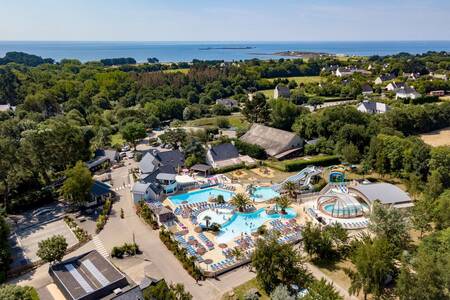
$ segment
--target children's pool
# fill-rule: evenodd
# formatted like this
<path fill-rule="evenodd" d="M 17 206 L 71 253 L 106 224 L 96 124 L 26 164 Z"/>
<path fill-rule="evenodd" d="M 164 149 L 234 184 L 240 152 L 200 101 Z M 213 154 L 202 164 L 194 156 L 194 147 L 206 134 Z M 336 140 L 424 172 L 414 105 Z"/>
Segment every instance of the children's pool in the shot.
<path fill-rule="evenodd" d="M 222 225 L 221 230 L 217 237 L 217 241 L 220 243 L 225 243 L 230 241 L 244 233 L 249 234 L 256 231 L 259 227 L 269 220 L 277 219 L 281 218 L 286 219 L 291 219 L 296 217 L 296 211 L 290 208 L 286 209 L 286 214 L 283 215 L 279 214 L 274 214 L 268 215 L 263 207 L 260 209 L 250 213 L 235 213 L 227 222 Z"/>
<path fill-rule="evenodd" d="M 201 202 L 207 202 L 210 197 L 215 198 L 220 195 L 222 195 L 225 201 L 229 201 L 234 195 L 233 192 L 215 188 L 205 188 L 207 189 L 202 189 L 186 193 L 168 197 L 168 198 L 174 205 L 189 204 L 193 204 Z"/>
<path fill-rule="evenodd" d="M 216 224 L 222 225 L 228 221 L 230 220 L 230 219 L 233 215 L 233 213 L 231 209 L 224 209 L 220 208 L 218 209 L 209 209 L 204 211 L 199 214 L 198 213 L 197 219 L 200 226 L 206 227 L 206 217 L 209 217 L 209 224 L 218 223 Z"/>
<path fill-rule="evenodd" d="M 256 187 L 253 193 L 250 197 L 250 198 L 256 202 L 263 202 L 280 196 L 281 195 L 270 187 Z"/>

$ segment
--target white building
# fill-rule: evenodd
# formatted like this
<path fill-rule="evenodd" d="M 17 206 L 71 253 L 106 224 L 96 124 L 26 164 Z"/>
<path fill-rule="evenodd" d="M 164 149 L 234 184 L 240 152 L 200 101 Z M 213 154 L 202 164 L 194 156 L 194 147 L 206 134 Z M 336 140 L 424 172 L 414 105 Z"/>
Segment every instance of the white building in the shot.
<path fill-rule="evenodd" d="M 386 112 L 390 110 L 390 107 L 384 103 L 378 102 L 372 102 L 365 100 L 357 107 L 357 110 L 364 113 L 373 114 L 381 114 Z"/>

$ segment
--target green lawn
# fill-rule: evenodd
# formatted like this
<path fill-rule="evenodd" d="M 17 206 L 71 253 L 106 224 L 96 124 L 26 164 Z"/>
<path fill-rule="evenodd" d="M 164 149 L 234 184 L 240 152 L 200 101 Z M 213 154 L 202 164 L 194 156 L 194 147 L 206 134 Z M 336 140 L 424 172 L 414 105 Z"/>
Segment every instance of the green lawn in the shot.
<path fill-rule="evenodd" d="M 182 68 L 180 69 L 173 69 L 163 70 L 163 73 L 175 73 L 179 72 L 185 74 L 187 74 L 188 73 L 190 69 L 188 68 Z"/>
<path fill-rule="evenodd" d="M 111 136 L 111 144 L 114 148 L 116 146 L 121 146 L 125 144 L 125 141 L 122 136 L 119 132 Z"/>
<path fill-rule="evenodd" d="M 298 76 L 294 77 L 279 77 L 279 79 L 284 79 L 293 80 L 297 82 L 298 84 L 303 83 L 318 83 L 321 81 L 321 77 L 319 76 Z M 273 81 L 278 78 L 267 78 L 269 81 Z"/>
<path fill-rule="evenodd" d="M 226 294 L 222 297 L 222 300 L 235 299 L 244 300 L 246 292 L 253 288 L 254 288 L 258 289 L 260 294 L 261 294 L 260 300 L 270 300 L 270 297 L 260 288 L 258 283 L 257 283 L 256 279 L 253 279 L 237 287 L 233 290 L 235 294 L 235 297 L 231 298 Z"/>
<path fill-rule="evenodd" d="M 257 91 L 262 93 L 267 97 L 265 98 L 269 98 L 269 99 L 273 98 L 274 92 L 274 90 L 273 89 L 269 89 L 267 90 L 263 90 Z"/>
<path fill-rule="evenodd" d="M 210 117 L 208 118 L 202 118 L 186 122 L 186 126 L 201 127 L 205 127 L 216 126 L 216 119 L 219 117 Z M 223 117 L 228 119 L 231 127 L 234 127 L 239 129 L 246 128 L 250 125 L 249 124 L 242 115 L 232 115 L 230 116 L 223 116 Z"/>

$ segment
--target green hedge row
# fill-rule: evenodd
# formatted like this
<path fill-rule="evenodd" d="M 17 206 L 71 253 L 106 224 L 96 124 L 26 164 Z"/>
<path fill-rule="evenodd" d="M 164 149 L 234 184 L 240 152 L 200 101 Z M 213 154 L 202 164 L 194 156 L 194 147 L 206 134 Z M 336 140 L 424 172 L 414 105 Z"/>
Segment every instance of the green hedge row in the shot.
<path fill-rule="evenodd" d="M 325 156 L 318 156 L 307 160 L 305 159 L 301 159 L 289 160 L 281 162 L 272 162 L 268 161 L 264 162 L 265 165 L 276 169 L 282 171 L 289 172 L 298 171 L 310 165 L 321 166 L 329 166 L 335 164 L 339 164 L 340 162 L 339 157 L 332 155 L 327 155 Z"/>

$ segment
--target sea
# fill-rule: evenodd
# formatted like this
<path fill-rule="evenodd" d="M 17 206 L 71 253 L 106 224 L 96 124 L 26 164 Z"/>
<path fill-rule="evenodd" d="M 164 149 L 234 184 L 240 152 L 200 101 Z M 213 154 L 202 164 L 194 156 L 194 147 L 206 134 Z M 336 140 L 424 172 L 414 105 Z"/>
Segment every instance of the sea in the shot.
<path fill-rule="evenodd" d="M 0 58 L 7 52 L 19 51 L 37 55 L 47 58 L 52 58 L 58 61 L 65 58 L 72 59 L 77 59 L 83 62 L 99 60 L 105 58 L 132 57 L 139 62 L 145 62 L 150 57 L 156 57 L 162 62 L 189 62 L 194 59 L 205 60 L 213 60 L 236 61 L 255 58 L 262 59 L 281 58 L 273 53 L 286 51 L 319 52 L 340 55 L 353 55 L 362 56 L 395 54 L 401 52 L 407 52 L 413 54 L 418 54 L 430 51 L 450 51 L 450 41 L 357 41 L 281 42 L 167 42 L 81 42 L 25 41 L 0 41 Z"/>

